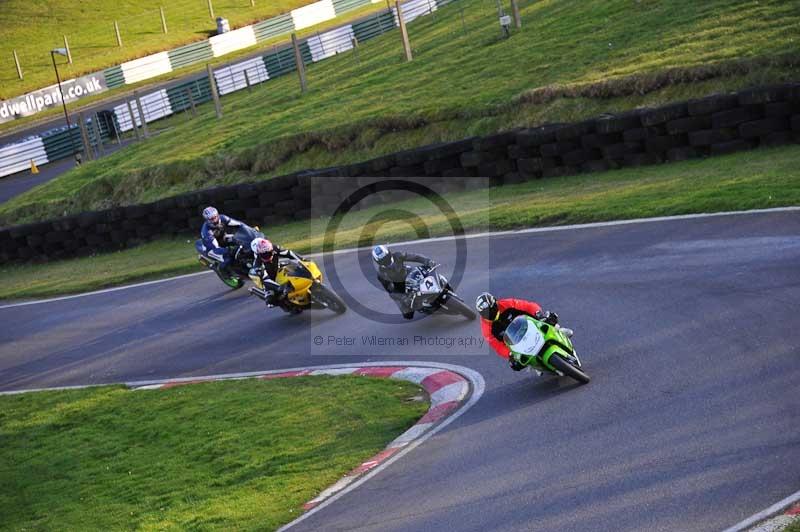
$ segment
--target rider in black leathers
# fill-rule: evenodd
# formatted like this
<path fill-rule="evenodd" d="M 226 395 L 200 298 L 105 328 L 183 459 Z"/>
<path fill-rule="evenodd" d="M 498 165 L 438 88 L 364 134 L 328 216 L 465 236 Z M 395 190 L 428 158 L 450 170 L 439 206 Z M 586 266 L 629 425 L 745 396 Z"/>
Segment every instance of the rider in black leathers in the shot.
<path fill-rule="evenodd" d="M 430 268 L 434 266 L 435 262 L 429 258 L 418 254 L 403 252 L 392 252 L 384 245 L 374 246 L 372 256 L 378 267 L 378 278 L 400 310 L 404 318 L 409 320 L 413 318 L 414 312 L 410 305 L 409 298 L 406 292 L 405 280 L 407 275 L 406 262 L 415 262 Z"/>

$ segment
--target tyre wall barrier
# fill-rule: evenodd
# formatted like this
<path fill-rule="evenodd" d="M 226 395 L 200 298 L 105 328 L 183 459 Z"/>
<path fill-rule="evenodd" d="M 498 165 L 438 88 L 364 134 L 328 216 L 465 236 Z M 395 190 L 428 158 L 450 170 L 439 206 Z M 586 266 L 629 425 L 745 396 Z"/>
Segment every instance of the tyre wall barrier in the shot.
<path fill-rule="evenodd" d="M 330 215 L 356 184 L 363 185 L 377 178 L 422 177 L 432 190 L 449 192 L 480 187 L 488 176 L 492 185 L 518 183 L 526 180 L 704 157 L 769 146 L 800 142 L 800 83 L 750 89 L 734 94 L 719 94 L 696 100 L 591 119 L 572 124 L 554 124 L 420 147 L 341 167 L 310 170 L 258 182 L 205 189 L 146 204 L 119 207 L 0 230 L 0 260 L 4 262 L 41 261 L 88 255 L 101 251 L 124 249 L 163 235 L 197 233 L 201 224 L 201 209 L 212 204 L 222 212 L 268 230 L 271 225 L 323 215 Z M 380 197 L 384 201 L 392 201 L 391 194 Z"/>

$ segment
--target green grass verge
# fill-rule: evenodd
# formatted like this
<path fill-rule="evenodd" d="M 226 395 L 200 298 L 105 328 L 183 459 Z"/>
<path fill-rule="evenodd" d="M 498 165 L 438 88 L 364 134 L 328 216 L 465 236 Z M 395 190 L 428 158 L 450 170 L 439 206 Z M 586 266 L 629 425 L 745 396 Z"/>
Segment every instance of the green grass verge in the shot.
<path fill-rule="evenodd" d="M 77 3 L 68 3 L 51 0 L 6 0 L 3 4 L 3 13 L 7 22 L 3 32 L 3 67 L 0 71 L 0 100 L 51 85 L 55 82 L 49 50 L 64 46 L 63 35 L 68 37 L 73 63 L 58 67 L 63 80 L 72 78 L 150 54 L 174 48 L 186 43 L 206 39 L 216 34 L 216 24 L 209 14 L 207 1 L 199 0 L 138 0 L 134 2 L 119 2 L 111 0 L 83 0 Z M 284 0 L 256 1 L 254 7 L 246 0 L 213 0 L 215 16 L 225 16 L 233 28 L 272 17 L 310 3 L 314 0 Z M 16 50 L 22 66 L 24 78 L 19 80 L 12 57 L 12 50 Z M 164 7 L 168 33 L 162 34 L 159 6 Z M 117 46 L 113 20 L 119 23 L 123 46 Z"/>
<path fill-rule="evenodd" d="M 495 230 L 667 215 L 800 205 L 800 145 L 758 150 L 720 157 L 662 165 L 532 181 L 526 183 L 446 196 L 468 231 Z M 37 265 L 7 265 L 0 267 L 0 299 L 38 297 L 80 292 L 141 280 L 152 279 L 200 270 L 193 247 L 194 236 L 156 241 L 128 250 L 91 257 Z M 373 244 L 372 240 L 390 242 L 418 237 L 417 229 L 403 223 L 366 223 L 386 208 L 375 207 L 347 216 L 336 235 L 336 246 L 340 248 Z M 322 219 L 263 228 L 271 239 L 304 253 L 321 250 L 328 219 Z M 403 208 L 419 214 L 431 236 L 450 234 L 449 222 L 424 199 L 393 204 L 390 208 Z"/>
<path fill-rule="evenodd" d="M 322 377 L 265 380 L 252 380 L 204 383 L 164 390 L 132 391 L 120 386 L 0 396 L 0 440 L 4 449 L 0 456 L 0 520 L 3 528 L 16 530 L 223 529 L 273 530 L 301 514 L 304 504 L 412 425 L 427 410 L 428 403 L 411 399 L 424 394 L 412 383 L 352 376 Z"/>
<path fill-rule="evenodd" d="M 800 518 L 796 517 L 787 527 L 783 529 L 783 532 L 800 532 Z"/>
<path fill-rule="evenodd" d="M 358 63 L 350 52 L 308 67 L 309 91 L 300 96 L 295 75 L 274 79 L 248 94 L 245 90 L 224 99 L 224 119 L 216 120 L 211 106 L 204 106 L 196 120 L 177 117 L 162 123 L 173 130 L 70 172 L 0 206 L 0 223 L 10 224 L 111 206 L 147 201 L 206 186 L 266 178 L 292 169 L 349 162 L 414 145 L 549 121 L 564 121 L 756 84 L 796 79 L 798 70 L 795 60 L 800 47 L 793 28 L 800 24 L 800 12 L 781 1 L 688 0 L 631 2 L 624 0 L 585 2 L 578 0 L 522 2 L 523 28 L 507 40 L 499 39 L 495 7 L 482 0 L 462 0 L 408 26 L 416 57 L 410 64 L 402 61 L 398 32 L 392 32 L 363 44 Z M 648 83 L 658 72 L 667 79 L 663 85 Z M 578 87 L 597 86 L 596 90 L 578 91 Z M 790 59 L 776 63 L 771 60 L 779 56 Z M 684 75 L 676 74 L 674 69 L 685 69 Z M 462 28 L 461 5 L 466 28 Z"/>

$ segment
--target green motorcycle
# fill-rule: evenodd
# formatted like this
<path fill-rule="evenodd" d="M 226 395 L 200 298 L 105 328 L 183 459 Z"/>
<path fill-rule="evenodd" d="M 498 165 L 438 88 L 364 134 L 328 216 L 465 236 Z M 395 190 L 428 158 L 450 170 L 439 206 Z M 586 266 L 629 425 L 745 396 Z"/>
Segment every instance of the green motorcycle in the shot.
<path fill-rule="evenodd" d="M 521 315 L 515 318 L 508 326 L 503 334 L 504 341 L 511 351 L 510 356 L 522 365 L 531 368 L 539 373 L 546 372 L 562 376 L 568 376 L 584 384 L 590 382 L 590 377 L 583 371 L 581 362 L 569 338 L 557 327 L 525 315 Z"/>

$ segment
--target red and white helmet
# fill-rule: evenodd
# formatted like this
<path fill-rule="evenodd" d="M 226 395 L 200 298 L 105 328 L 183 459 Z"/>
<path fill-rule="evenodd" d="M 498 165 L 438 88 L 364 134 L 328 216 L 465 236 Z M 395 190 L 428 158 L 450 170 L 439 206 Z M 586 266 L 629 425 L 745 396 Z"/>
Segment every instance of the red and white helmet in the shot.
<path fill-rule="evenodd" d="M 210 225 L 214 226 L 218 226 L 220 222 L 220 216 L 218 210 L 212 206 L 207 206 L 203 211 L 203 217 Z"/>
<path fill-rule="evenodd" d="M 274 251 L 274 247 L 272 243 L 268 240 L 264 238 L 255 238 L 250 245 L 251 249 L 255 255 L 268 257 L 271 256 Z"/>

